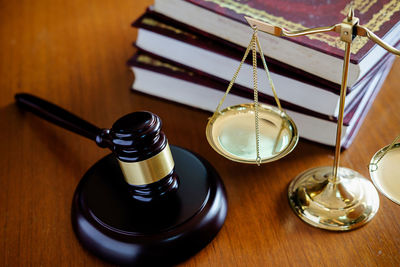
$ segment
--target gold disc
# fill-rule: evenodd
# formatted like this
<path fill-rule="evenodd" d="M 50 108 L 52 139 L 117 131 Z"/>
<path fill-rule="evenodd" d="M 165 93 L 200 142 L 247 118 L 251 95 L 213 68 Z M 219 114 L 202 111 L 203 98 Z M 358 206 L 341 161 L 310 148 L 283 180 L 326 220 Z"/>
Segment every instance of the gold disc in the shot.
<path fill-rule="evenodd" d="M 370 175 L 373 182 L 379 191 L 392 201 L 400 205 L 400 166 L 399 168 L 400 160 L 400 143 L 397 143 L 388 151 L 383 155 L 389 146 L 387 146 L 378 151 L 373 157 L 369 166 Z"/>
<path fill-rule="evenodd" d="M 213 149 L 223 156 L 233 161 L 244 163 L 253 164 L 257 164 L 255 118 L 255 109 L 254 102 L 250 104 L 243 104 L 229 107 L 223 110 L 218 114 L 210 118 L 206 130 L 207 139 Z M 296 125 L 290 117 L 284 112 L 275 107 L 263 104 L 259 104 L 259 150 L 261 159 L 261 163 L 271 162 L 279 159 L 291 152 L 297 144 L 299 137 Z"/>

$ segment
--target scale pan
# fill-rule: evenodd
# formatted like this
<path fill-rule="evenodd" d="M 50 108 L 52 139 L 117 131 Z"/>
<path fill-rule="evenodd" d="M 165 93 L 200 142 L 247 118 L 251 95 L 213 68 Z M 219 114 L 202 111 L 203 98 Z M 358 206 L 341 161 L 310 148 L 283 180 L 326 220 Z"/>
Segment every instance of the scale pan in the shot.
<path fill-rule="evenodd" d="M 255 118 L 255 106 L 253 102 L 250 104 L 244 104 L 228 107 L 210 119 L 207 125 L 206 132 L 207 139 L 213 149 L 223 156 L 233 161 L 251 164 L 257 164 Z M 260 163 L 272 162 L 283 157 L 292 151 L 298 142 L 299 137 L 296 125 L 290 117 L 284 112 L 275 107 L 263 104 L 259 104 L 259 151 L 261 160 Z"/>
<path fill-rule="evenodd" d="M 389 146 L 387 146 L 379 150 L 372 158 L 369 166 L 369 170 L 371 178 L 373 182 L 379 191 L 395 203 L 400 205 L 400 169 L 399 165 L 400 161 L 400 143 L 396 143 L 382 158 L 383 153 L 387 150 Z"/>

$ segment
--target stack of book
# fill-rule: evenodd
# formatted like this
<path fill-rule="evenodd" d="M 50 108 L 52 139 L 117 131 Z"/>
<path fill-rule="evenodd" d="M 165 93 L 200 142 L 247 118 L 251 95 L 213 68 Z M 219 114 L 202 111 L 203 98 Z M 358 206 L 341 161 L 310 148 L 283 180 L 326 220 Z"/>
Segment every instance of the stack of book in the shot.
<path fill-rule="evenodd" d="M 213 112 L 216 108 L 236 70 L 252 35 L 252 30 L 244 20 L 244 16 L 250 16 L 292 30 L 331 25 L 339 23 L 343 20 L 350 7 L 345 1 L 337 1 L 333 4 L 328 0 L 310 3 L 292 0 L 276 1 L 193 0 L 156 0 L 154 6 L 150 7 L 145 14 L 134 22 L 133 26 L 138 28 L 138 36 L 135 45 L 139 51 L 128 61 L 136 77 L 131 89 L 151 95 Z M 260 32 L 259 37 L 272 78 L 283 107 L 295 122 L 302 138 L 328 145 L 335 145 L 336 126 L 338 113 L 344 46 L 337 35 L 325 33 L 289 39 L 277 37 Z M 345 149 L 351 144 L 391 67 L 394 57 L 381 48 L 365 38 L 356 37 L 353 41 L 342 136 L 342 145 Z M 399 31 L 400 5 L 399 1 L 362 1 L 353 3 L 356 16 L 360 18 L 360 23 L 368 27 L 389 44 L 396 46 L 400 39 Z M 252 102 L 253 96 L 252 64 L 250 56 L 243 66 L 234 86 L 225 102 L 226 106 Z M 258 75 L 259 98 L 261 102 L 274 105 L 271 89 L 259 59 Z"/>

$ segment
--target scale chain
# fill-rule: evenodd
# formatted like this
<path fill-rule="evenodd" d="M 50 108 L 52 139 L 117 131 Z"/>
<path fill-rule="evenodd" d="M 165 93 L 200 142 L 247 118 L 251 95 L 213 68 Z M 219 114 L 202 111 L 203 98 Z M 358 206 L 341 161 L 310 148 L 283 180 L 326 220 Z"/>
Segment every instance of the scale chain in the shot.
<path fill-rule="evenodd" d="M 253 66 L 253 84 L 254 92 L 253 90 L 254 96 L 255 116 L 255 120 L 256 140 L 256 155 L 257 153 L 256 162 L 259 167 L 261 162 L 261 161 L 259 145 L 259 110 L 258 95 L 257 74 L 257 55 L 256 44 L 256 40 L 258 40 L 257 33 L 257 28 L 253 27 L 253 31 L 254 29 L 252 46 Z"/>
<path fill-rule="evenodd" d="M 274 97 L 276 103 L 278 107 L 282 112 L 283 110 L 281 106 L 280 101 L 277 95 L 274 84 L 272 79 L 268 68 L 265 59 L 264 54 L 261 47 L 257 34 L 255 40 L 257 44 L 257 45 L 260 55 L 263 65 L 265 71 L 267 75 Z"/>
<path fill-rule="evenodd" d="M 220 109 L 230 91 L 232 87 L 235 82 L 241 68 L 248 55 L 254 41 L 255 36 L 253 32 L 253 35 L 249 44 L 241 61 L 236 71 L 233 76 L 232 80 L 230 82 L 226 91 L 224 95 L 220 101 L 213 115 L 214 116 L 220 113 Z"/>

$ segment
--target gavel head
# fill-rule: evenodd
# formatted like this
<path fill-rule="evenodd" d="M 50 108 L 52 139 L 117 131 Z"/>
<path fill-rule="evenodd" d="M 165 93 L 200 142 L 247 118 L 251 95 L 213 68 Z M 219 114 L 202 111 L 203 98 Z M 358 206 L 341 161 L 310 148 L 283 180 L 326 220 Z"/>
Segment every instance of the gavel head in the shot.
<path fill-rule="evenodd" d="M 96 137 L 96 143 L 102 147 L 109 147 L 114 153 L 117 158 L 127 184 L 130 185 L 129 189 L 133 198 L 143 201 L 149 202 L 170 194 L 177 190 L 179 183 L 178 178 L 174 170 L 174 163 L 168 142 L 166 136 L 161 130 L 162 123 L 160 118 L 156 115 L 150 112 L 144 111 L 140 111 L 125 115 L 116 121 L 113 125 L 111 129 L 105 129 Z"/>

